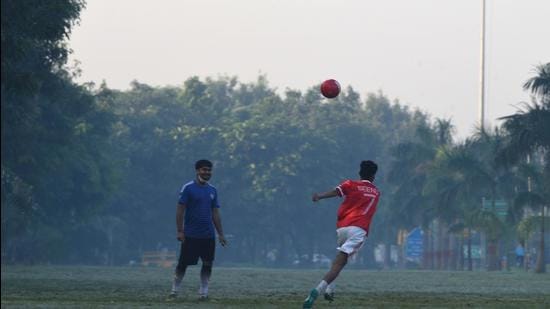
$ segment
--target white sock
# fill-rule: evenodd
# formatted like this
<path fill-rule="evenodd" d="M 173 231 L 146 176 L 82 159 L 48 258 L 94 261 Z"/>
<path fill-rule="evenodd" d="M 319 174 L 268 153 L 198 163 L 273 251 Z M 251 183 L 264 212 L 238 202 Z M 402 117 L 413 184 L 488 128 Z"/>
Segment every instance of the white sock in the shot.
<path fill-rule="evenodd" d="M 203 295 L 204 296 L 208 295 L 208 286 L 203 286 L 201 285 L 199 289 L 199 295 Z"/>
<path fill-rule="evenodd" d="M 181 284 L 183 277 L 179 277 L 175 276 L 174 277 L 172 285 L 172 293 L 178 293 L 180 289 L 181 285 Z"/>
<path fill-rule="evenodd" d="M 208 281 L 209 281 L 207 277 L 201 277 L 201 282 L 199 290 L 199 294 L 202 295 L 207 295 L 208 293 Z"/>
<path fill-rule="evenodd" d="M 328 283 L 324 280 L 322 280 L 316 288 L 319 293 L 320 294 L 324 293 L 324 292 L 327 287 Z"/>
<path fill-rule="evenodd" d="M 330 294 L 334 292 L 335 286 L 334 282 L 331 282 L 327 287 L 325 291 L 325 293 L 326 293 Z"/>

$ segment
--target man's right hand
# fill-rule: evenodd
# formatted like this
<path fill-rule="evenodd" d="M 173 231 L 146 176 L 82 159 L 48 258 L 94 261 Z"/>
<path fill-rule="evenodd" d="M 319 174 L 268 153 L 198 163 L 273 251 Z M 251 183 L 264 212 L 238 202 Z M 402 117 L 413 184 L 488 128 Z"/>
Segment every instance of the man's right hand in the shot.
<path fill-rule="evenodd" d="M 182 241 L 184 241 L 184 232 L 181 231 L 177 233 L 177 240 Z"/>
<path fill-rule="evenodd" d="M 315 202 L 316 202 L 320 200 L 320 197 L 318 193 L 314 193 L 312 196 L 312 201 Z"/>

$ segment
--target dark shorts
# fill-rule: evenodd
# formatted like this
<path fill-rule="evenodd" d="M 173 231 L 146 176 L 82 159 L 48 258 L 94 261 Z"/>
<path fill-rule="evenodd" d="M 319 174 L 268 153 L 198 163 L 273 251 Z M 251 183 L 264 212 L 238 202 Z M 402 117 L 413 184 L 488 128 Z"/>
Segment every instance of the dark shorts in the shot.
<path fill-rule="evenodd" d="M 184 241 L 182 242 L 178 264 L 178 269 L 182 266 L 193 265 L 197 265 L 199 257 L 204 262 L 210 262 L 214 261 L 215 253 L 215 238 L 195 238 L 185 237 Z"/>

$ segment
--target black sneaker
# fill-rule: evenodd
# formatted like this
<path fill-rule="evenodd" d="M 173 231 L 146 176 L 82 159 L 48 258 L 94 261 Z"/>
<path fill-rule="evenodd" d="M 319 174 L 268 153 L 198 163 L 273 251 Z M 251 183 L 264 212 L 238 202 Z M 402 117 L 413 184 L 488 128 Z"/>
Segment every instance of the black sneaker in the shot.
<path fill-rule="evenodd" d="M 330 302 L 333 302 L 334 300 L 334 292 L 329 292 L 331 293 L 324 293 L 324 299 Z"/>
<path fill-rule="evenodd" d="M 177 293 L 173 291 L 168 295 L 168 296 L 166 300 L 169 301 L 174 301 L 177 297 Z"/>
<path fill-rule="evenodd" d="M 199 301 L 208 301 L 208 295 L 206 294 L 200 294 L 199 297 Z"/>

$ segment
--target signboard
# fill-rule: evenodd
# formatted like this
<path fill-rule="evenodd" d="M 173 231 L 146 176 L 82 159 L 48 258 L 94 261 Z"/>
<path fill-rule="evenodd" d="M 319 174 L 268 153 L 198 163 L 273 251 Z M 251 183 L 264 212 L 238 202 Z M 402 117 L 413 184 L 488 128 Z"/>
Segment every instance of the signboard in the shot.
<path fill-rule="evenodd" d="M 410 232 L 406 237 L 405 248 L 405 254 L 407 259 L 412 260 L 418 260 L 422 257 L 423 253 L 423 233 L 421 228 L 417 227 Z"/>
<path fill-rule="evenodd" d="M 494 209 L 493 207 L 493 201 L 482 198 L 482 210 L 487 211 L 492 211 L 494 210 L 494 213 L 500 218 L 498 219 L 504 220 L 506 217 L 508 209 L 508 205 L 506 201 L 502 200 L 495 200 L 494 203 Z"/>
<path fill-rule="evenodd" d="M 481 249 L 479 245 L 471 245 L 471 257 L 474 259 L 479 259 L 482 257 L 482 253 Z M 464 258 L 467 258 L 468 256 L 468 248 L 466 244 L 465 246 L 464 244 L 463 249 Z"/>

